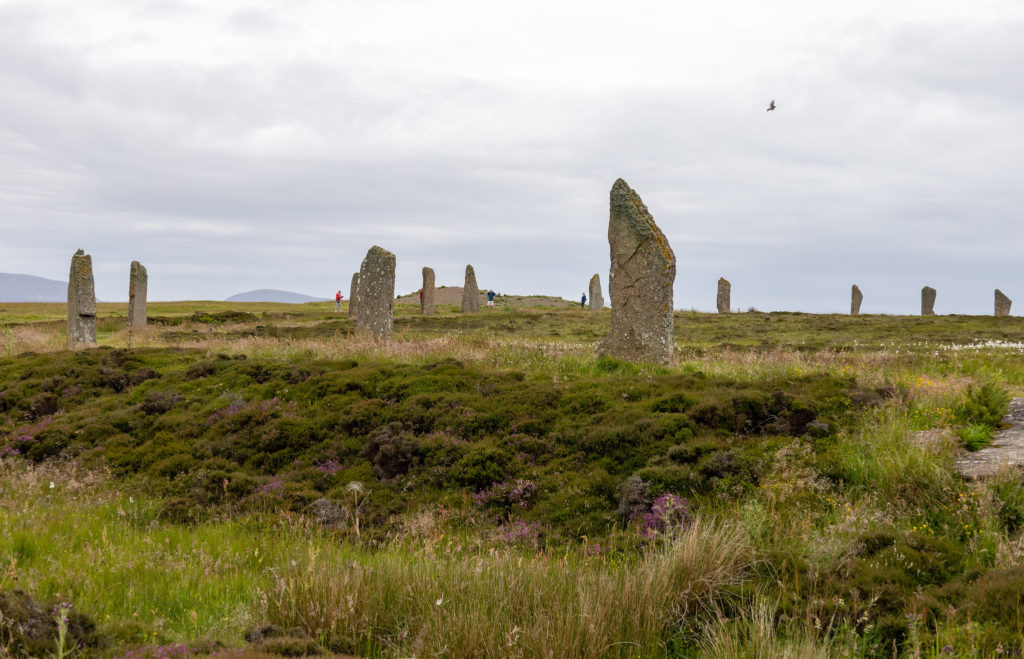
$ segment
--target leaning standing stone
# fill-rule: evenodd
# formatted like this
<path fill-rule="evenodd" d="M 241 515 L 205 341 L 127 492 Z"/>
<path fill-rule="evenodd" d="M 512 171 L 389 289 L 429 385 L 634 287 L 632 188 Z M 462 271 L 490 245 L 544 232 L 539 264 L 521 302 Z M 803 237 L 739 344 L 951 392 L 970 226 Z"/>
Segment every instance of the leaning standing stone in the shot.
<path fill-rule="evenodd" d="M 421 297 L 420 302 L 422 315 L 431 315 L 434 313 L 435 299 L 435 274 L 432 268 L 424 267 L 422 271 L 422 279 Z"/>
<path fill-rule="evenodd" d="M 479 290 L 472 265 L 467 265 L 465 272 L 465 279 L 461 309 L 462 313 L 473 312 L 478 312 L 480 309 Z"/>
<path fill-rule="evenodd" d="M 96 345 L 96 304 L 91 256 L 85 254 L 80 248 L 72 257 L 69 276 L 67 310 L 67 340 L 69 348 Z"/>
<path fill-rule="evenodd" d="M 589 307 L 591 311 L 601 311 L 604 307 L 604 303 L 599 275 L 600 274 L 594 274 L 589 283 Z"/>
<path fill-rule="evenodd" d="M 676 271 L 675 256 L 668 242 L 639 196 L 624 180 L 618 179 L 610 191 L 610 216 L 608 232 L 611 262 L 609 285 L 611 304 L 611 330 L 598 349 L 600 354 L 636 361 L 645 361 L 666 364 L 673 362 L 673 287 Z"/>
<path fill-rule="evenodd" d="M 352 275 L 350 286 L 350 292 L 348 310 L 348 317 L 353 320 L 355 320 L 357 312 L 357 300 L 360 274 L 357 272 Z"/>
<path fill-rule="evenodd" d="M 997 288 L 995 291 L 995 309 L 994 316 L 1009 316 L 1010 308 L 1012 303 L 1010 299 Z"/>
<path fill-rule="evenodd" d="M 928 286 L 922 287 L 921 298 L 921 315 L 934 315 L 934 305 L 936 297 L 936 290 Z"/>
<path fill-rule="evenodd" d="M 718 281 L 716 304 L 717 304 L 717 313 L 729 313 L 731 309 L 731 283 L 727 280 L 721 277 Z"/>
<path fill-rule="evenodd" d="M 145 267 L 137 261 L 131 261 L 130 269 L 128 316 L 128 325 L 134 328 L 146 327 L 147 322 L 147 305 L 148 275 Z"/>
<path fill-rule="evenodd" d="M 368 333 L 377 340 L 387 340 L 391 338 L 393 323 L 395 278 L 396 264 L 395 255 L 379 246 L 372 246 L 361 264 L 356 302 L 357 310 L 355 325 L 356 333 Z"/>
<path fill-rule="evenodd" d="M 857 285 L 852 285 L 851 302 L 851 315 L 859 315 L 863 296 L 861 291 Z"/>

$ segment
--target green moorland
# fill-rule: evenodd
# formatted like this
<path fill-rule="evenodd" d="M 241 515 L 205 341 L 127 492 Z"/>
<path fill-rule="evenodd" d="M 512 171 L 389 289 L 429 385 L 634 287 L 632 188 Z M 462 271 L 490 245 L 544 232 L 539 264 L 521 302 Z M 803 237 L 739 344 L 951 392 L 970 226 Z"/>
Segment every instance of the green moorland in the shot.
<path fill-rule="evenodd" d="M 0 656 L 166 657 L 299 655 L 501 657 L 983 657 L 1024 653 L 1024 483 L 1016 471 L 969 483 L 953 470 L 955 457 L 988 442 L 1012 395 L 1024 395 L 1024 318 L 811 315 L 794 313 L 676 314 L 677 363 L 667 368 L 594 357 L 594 344 L 606 333 L 610 315 L 555 306 L 525 308 L 500 297 L 496 311 L 464 315 L 449 307 L 428 318 L 400 304 L 392 342 L 379 345 L 360 336 L 331 303 L 300 305 L 187 302 L 150 304 L 150 327 L 127 332 L 124 305 L 100 304 L 98 349 L 64 351 L 63 305 L 0 304 Z"/>

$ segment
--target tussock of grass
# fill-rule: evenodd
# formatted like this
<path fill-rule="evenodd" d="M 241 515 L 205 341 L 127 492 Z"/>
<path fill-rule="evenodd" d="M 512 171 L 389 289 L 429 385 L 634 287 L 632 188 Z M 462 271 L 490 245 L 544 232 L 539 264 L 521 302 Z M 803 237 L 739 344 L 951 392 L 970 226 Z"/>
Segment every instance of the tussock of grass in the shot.
<path fill-rule="evenodd" d="M 740 583 L 750 560 L 747 541 L 741 528 L 697 518 L 691 525 L 636 562 L 617 564 L 604 561 L 552 556 L 525 557 L 508 551 L 485 557 L 448 556 L 432 551 L 412 554 L 380 553 L 354 560 L 339 553 L 315 554 L 278 577 L 270 591 L 261 594 L 260 618 L 283 627 L 300 626 L 338 648 L 395 654 L 495 657 L 520 656 L 596 657 L 637 657 L 662 655 L 697 615 L 715 609 L 721 588 Z"/>
<path fill-rule="evenodd" d="M 939 444 L 923 446 L 912 440 L 913 427 L 905 412 L 896 405 L 887 405 L 867 413 L 863 422 L 851 431 L 839 434 L 835 443 L 828 451 L 826 460 L 828 475 L 845 483 L 865 495 L 880 495 L 885 498 L 926 504 L 935 493 L 952 487 L 955 478 L 951 470 L 953 456 L 947 445 Z"/>
<path fill-rule="evenodd" d="M 758 659 L 770 657 L 774 659 L 827 659 L 831 657 L 847 655 L 827 639 L 821 642 L 804 626 L 780 623 L 777 603 L 770 601 L 767 597 L 758 596 L 750 606 L 743 611 L 739 618 L 730 620 L 722 618 L 707 626 L 701 644 L 701 656 L 711 659 Z"/>

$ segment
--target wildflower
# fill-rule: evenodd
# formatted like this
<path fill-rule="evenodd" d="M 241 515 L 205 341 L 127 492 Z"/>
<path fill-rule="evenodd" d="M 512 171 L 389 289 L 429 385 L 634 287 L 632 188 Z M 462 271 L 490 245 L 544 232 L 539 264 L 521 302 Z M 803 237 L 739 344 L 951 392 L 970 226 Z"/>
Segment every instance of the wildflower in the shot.
<path fill-rule="evenodd" d="M 503 508 L 528 508 L 537 489 L 536 484 L 529 480 L 523 479 L 517 479 L 510 482 L 495 483 L 491 487 L 474 494 L 473 499 L 478 506 L 485 507 L 491 505 Z"/>
<path fill-rule="evenodd" d="M 498 532 L 499 538 L 505 542 L 511 544 L 520 544 L 536 547 L 539 543 L 539 537 L 541 526 L 539 522 L 528 522 L 521 520 L 500 526 Z"/>
<path fill-rule="evenodd" d="M 649 538 L 659 533 L 677 529 L 682 531 L 689 516 L 687 500 L 674 494 L 666 493 L 652 503 L 650 511 L 642 516 L 642 531 L 644 536 Z"/>
<path fill-rule="evenodd" d="M 344 469 L 344 465 L 336 460 L 329 459 L 316 465 L 316 469 L 320 472 L 328 475 L 332 475 L 336 474 Z"/>

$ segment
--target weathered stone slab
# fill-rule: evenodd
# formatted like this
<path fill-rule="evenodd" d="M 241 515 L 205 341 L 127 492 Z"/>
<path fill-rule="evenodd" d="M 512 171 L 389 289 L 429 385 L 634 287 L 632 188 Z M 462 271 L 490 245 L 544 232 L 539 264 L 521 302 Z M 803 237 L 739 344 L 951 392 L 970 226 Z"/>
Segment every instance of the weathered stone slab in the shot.
<path fill-rule="evenodd" d="M 589 290 L 588 294 L 589 300 L 589 309 L 592 311 L 601 311 L 604 307 L 604 302 L 599 275 L 600 274 L 594 274 L 589 283 Z"/>
<path fill-rule="evenodd" d="M 357 316 L 357 300 L 360 274 L 357 272 L 352 275 L 350 286 L 350 291 L 348 311 L 348 317 L 353 320 L 355 320 Z"/>
<path fill-rule="evenodd" d="M 921 315 L 934 315 L 934 305 L 936 298 L 936 290 L 928 286 L 922 287 L 921 298 Z"/>
<path fill-rule="evenodd" d="M 729 313 L 731 310 L 731 283 L 727 280 L 723 278 L 718 279 L 716 303 L 718 313 Z"/>
<path fill-rule="evenodd" d="M 378 246 L 372 246 L 368 252 L 360 267 L 356 301 L 357 311 L 355 322 L 356 332 L 369 334 L 377 340 L 387 340 L 391 338 L 393 325 L 396 260 L 394 254 Z"/>
<path fill-rule="evenodd" d="M 1012 302 L 1009 298 L 998 289 L 995 289 L 995 305 L 994 316 L 1009 316 Z"/>
<path fill-rule="evenodd" d="M 128 325 L 133 328 L 145 327 L 147 323 L 148 274 L 146 268 L 137 261 L 132 261 L 130 265 L 128 319 Z"/>
<path fill-rule="evenodd" d="M 422 270 L 422 284 L 420 300 L 421 312 L 422 315 L 433 315 L 435 308 L 435 274 L 432 268 L 424 267 Z"/>
<path fill-rule="evenodd" d="M 676 260 L 670 245 L 639 196 L 623 179 L 617 179 L 610 192 L 610 215 L 608 232 L 611 262 L 609 289 L 611 301 L 611 331 L 598 347 L 600 354 L 636 361 L 645 361 L 663 364 L 672 363 L 674 355 L 673 326 L 673 287 L 676 271 Z"/>
<path fill-rule="evenodd" d="M 465 272 L 465 280 L 461 308 L 462 313 L 477 312 L 480 310 L 479 290 L 477 283 L 474 270 L 472 265 L 467 265 Z"/>
<path fill-rule="evenodd" d="M 95 346 L 96 342 L 96 305 L 93 270 L 90 256 L 85 254 L 80 248 L 74 253 L 71 263 L 69 276 L 67 310 L 67 341 L 69 347 Z"/>
<path fill-rule="evenodd" d="M 852 285 L 851 302 L 851 315 L 859 315 L 863 297 L 862 293 L 857 285 Z"/>
<path fill-rule="evenodd" d="M 1008 412 L 1002 420 L 1008 427 L 996 433 L 990 446 L 963 456 L 956 461 L 956 469 L 964 478 L 973 479 L 994 475 L 1004 468 L 1019 468 L 1024 462 L 1024 398 L 1013 398 L 1010 403 Z"/>

